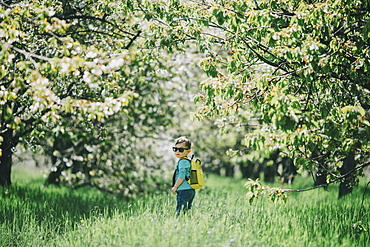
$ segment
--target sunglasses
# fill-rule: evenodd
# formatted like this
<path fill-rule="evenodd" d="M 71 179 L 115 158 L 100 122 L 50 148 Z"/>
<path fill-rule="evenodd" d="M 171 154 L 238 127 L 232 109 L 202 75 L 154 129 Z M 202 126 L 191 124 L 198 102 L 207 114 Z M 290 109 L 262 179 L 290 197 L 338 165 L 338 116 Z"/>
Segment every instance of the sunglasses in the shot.
<path fill-rule="evenodd" d="M 178 151 L 182 153 L 183 152 L 186 150 L 189 150 L 189 148 L 182 148 L 172 147 L 173 152 L 174 152 Z"/>

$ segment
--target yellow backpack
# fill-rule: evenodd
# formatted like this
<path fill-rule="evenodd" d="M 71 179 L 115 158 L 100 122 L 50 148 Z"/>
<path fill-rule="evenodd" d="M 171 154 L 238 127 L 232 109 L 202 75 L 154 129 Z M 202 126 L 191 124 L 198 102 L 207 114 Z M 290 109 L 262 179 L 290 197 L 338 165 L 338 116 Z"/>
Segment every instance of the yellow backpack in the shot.
<path fill-rule="evenodd" d="M 204 175 L 201 166 L 201 162 L 199 159 L 195 159 L 193 154 L 191 159 L 187 158 L 190 162 L 191 163 L 190 172 L 190 177 L 188 181 L 188 182 L 193 189 L 199 189 L 205 184 L 204 181 Z"/>

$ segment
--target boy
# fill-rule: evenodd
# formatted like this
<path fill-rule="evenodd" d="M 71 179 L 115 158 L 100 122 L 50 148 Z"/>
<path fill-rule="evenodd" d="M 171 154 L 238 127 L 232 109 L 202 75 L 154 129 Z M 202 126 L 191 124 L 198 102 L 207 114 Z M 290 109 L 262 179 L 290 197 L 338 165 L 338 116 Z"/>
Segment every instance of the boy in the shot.
<path fill-rule="evenodd" d="M 173 177 L 172 193 L 177 195 L 177 199 L 176 216 L 179 216 L 182 209 L 184 210 L 184 213 L 191 208 L 193 200 L 195 196 L 195 190 L 191 188 L 191 187 L 187 181 L 190 176 L 190 170 L 191 162 L 187 159 L 187 155 L 191 152 L 191 141 L 187 137 L 183 136 L 175 139 L 175 145 L 173 149 L 175 156 L 180 159 L 177 163 Z"/>

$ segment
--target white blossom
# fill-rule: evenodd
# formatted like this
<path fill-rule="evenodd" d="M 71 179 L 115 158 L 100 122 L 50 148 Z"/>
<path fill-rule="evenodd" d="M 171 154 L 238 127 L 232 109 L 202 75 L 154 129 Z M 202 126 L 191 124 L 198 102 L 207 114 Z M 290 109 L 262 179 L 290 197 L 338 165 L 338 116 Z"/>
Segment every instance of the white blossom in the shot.
<path fill-rule="evenodd" d="M 56 12 L 55 11 L 51 9 L 51 10 L 48 11 L 48 16 L 54 16 Z"/>
<path fill-rule="evenodd" d="M 14 54 L 10 54 L 8 57 L 8 61 L 10 64 L 15 57 L 15 55 Z"/>
<path fill-rule="evenodd" d="M 167 77 L 169 74 L 170 73 L 166 70 L 162 69 L 157 69 L 156 74 L 159 76 L 163 77 Z"/>
<path fill-rule="evenodd" d="M 99 76 L 102 75 L 102 70 L 98 67 L 93 69 L 92 70 L 91 72 L 95 75 Z"/>
<path fill-rule="evenodd" d="M 271 37 L 275 40 L 278 40 L 280 36 L 279 34 L 275 32 L 273 36 Z"/>
<path fill-rule="evenodd" d="M 73 155 L 71 156 L 72 160 L 81 161 L 83 161 L 83 157 L 81 156 Z"/>
<path fill-rule="evenodd" d="M 63 62 L 61 65 L 62 68 L 61 68 L 60 72 L 63 73 L 67 73 L 68 72 L 69 64 L 68 62 Z"/>
<path fill-rule="evenodd" d="M 98 54 L 92 51 L 89 51 L 86 55 L 87 58 L 95 58 L 97 55 Z"/>
<path fill-rule="evenodd" d="M 30 112 L 36 112 L 40 106 L 39 102 L 35 102 L 34 104 L 30 106 Z"/>
<path fill-rule="evenodd" d="M 81 48 L 80 47 L 76 47 L 71 53 L 74 55 L 76 55 L 80 53 L 81 53 Z"/>
<path fill-rule="evenodd" d="M 83 80 L 87 83 L 91 83 L 91 77 L 90 72 L 86 71 L 84 71 Z"/>
<path fill-rule="evenodd" d="M 99 87 L 99 84 L 97 83 L 88 83 L 88 85 L 91 89 L 95 89 Z"/>
<path fill-rule="evenodd" d="M 310 50 L 318 50 L 319 48 L 316 43 L 312 43 L 310 46 Z"/>
<path fill-rule="evenodd" d="M 124 64 L 124 60 L 121 58 L 116 58 L 118 59 L 114 59 L 109 62 L 108 67 L 110 69 L 117 69 L 123 65 Z"/>

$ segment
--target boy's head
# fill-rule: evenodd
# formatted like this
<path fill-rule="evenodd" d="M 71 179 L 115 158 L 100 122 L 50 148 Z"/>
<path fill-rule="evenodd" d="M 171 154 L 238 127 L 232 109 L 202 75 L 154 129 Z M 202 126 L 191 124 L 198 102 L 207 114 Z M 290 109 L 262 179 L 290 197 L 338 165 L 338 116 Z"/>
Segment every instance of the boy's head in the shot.
<path fill-rule="evenodd" d="M 178 138 L 175 140 L 175 147 L 173 147 L 173 151 L 174 151 L 176 157 L 178 158 L 182 158 L 187 157 L 187 156 L 191 151 L 191 147 L 192 143 L 191 142 L 187 137 L 183 136 Z"/>

